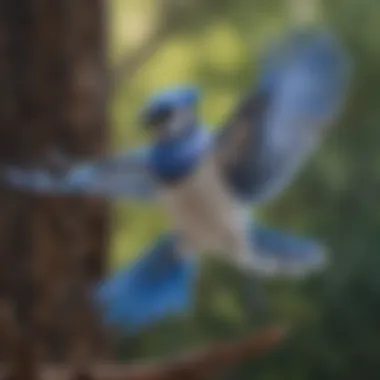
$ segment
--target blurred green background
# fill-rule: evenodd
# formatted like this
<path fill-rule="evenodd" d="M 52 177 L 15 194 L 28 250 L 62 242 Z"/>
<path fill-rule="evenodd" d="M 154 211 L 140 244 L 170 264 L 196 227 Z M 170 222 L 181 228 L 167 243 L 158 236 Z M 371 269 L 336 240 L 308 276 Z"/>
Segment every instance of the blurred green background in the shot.
<path fill-rule="evenodd" d="M 207 124 L 218 125 L 231 111 L 239 97 L 256 79 L 256 63 L 269 39 L 284 32 L 294 24 L 301 6 L 311 5 L 316 19 L 336 31 L 353 56 L 355 69 L 349 102 L 333 133 L 292 184 L 279 198 L 255 211 L 255 217 L 271 225 L 318 238 L 330 247 L 331 265 L 325 273 L 300 282 L 273 280 L 265 284 L 270 304 L 270 320 L 290 322 L 295 329 L 291 338 L 283 348 L 261 360 L 246 363 L 237 371 L 229 375 L 231 379 L 289 380 L 318 379 L 380 379 L 380 251 L 380 152 L 378 147 L 380 133 L 380 0 L 283 1 L 277 0 L 195 0 L 191 1 L 151 0 L 111 0 L 109 4 L 109 32 L 111 61 L 116 64 L 127 52 L 132 56 L 159 31 L 165 36 L 157 45 L 158 49 L 137 72 L 124 76 L 111 107 L 113 126 L 113 146 L 115 150 L 140 144 L 145 140 L 135 121 L 139 108 L 150 93 L 168 85 L 192 82 L 204 89 L 200 113 Z M 254 306 L 244 290 L 246 283 L 234 270 L 207 259 L 198 286 L 197 303 L 189 316 L 166 321 L 136 337 L 127 337 L 120 350 L 120 358 L 128 360 L 154 355 L 164 355 L 214 339 L 244 335 L 262 323 L 254 311 Z M 114 206 L 113 231 L 111 246 L 111 270 L 136 257 L 167 226 L 165 216 L 157 206 L 119 202 Z M 174 17 L 166 11 L 174 8 Z"/>

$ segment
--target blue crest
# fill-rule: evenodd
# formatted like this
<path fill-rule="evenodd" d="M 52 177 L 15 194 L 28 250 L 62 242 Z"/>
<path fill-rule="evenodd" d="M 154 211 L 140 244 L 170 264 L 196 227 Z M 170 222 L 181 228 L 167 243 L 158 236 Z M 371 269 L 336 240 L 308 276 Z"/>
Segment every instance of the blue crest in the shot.
<path fill-rule="evenodd" d="M 154 113 L 169 109 L 173 109 L 183 107 L 196 105 L 199 100 L 200 96 L 200 91 L 198 87 L 189 85 L 178 86 L 169 88 L 165 90 L 160 91 L 151 96 L 148 100 L 142 111 L 142 116 L 143 120 L 145 117 Z"/>

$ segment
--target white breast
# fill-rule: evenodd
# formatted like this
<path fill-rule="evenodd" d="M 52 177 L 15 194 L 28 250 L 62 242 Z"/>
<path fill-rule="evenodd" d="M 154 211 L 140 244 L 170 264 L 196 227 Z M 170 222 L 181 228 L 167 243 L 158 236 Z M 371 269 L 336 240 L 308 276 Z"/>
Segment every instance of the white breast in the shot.
<path fill-rule="evenodd" d="M 179 185 L 173 188 L 163 188 L 161 194 L 163 204 L 172 220 L 175 229 L 180 231 L 187 245 L 197 251 L 209 251 L 244 250 L 244 230 L 248 213 L 241 204 L 239 204 L 227 190 L 217 172 L 217 166 L 213 157 L 209 157 L 193 174 Z"/>

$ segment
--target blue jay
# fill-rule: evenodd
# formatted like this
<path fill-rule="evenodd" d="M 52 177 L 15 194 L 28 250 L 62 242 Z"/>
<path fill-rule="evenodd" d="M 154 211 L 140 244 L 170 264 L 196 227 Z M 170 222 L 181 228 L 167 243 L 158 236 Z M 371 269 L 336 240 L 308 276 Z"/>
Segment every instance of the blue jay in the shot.
<path fill-rule="evenodd" d="M 151 140 L 150 145 L 111 157 L 74 165 L 63 175 L 54 175 L 47 170 L 7 167 L 2 170 L 3 180 L 13 187 L 45 194 L 89 194 L 111 198 L 122 197 L 130 199 L 161 202 L 172 223 L 172 231 L 156 241 L 135 264 L 117 273 L 98 286 L 96 296 L 104 307 L 104 315 L 107 323 L 118 323 L 131 329 L 137 329 L 171 313 L 178 313 L 186 309 L 190 303 L 197 271 L 197 254 L 208 253 L 233 264 L 253 277 L 272 276 L 303 276 L 324 266 L 326 262 L 325 247 L 309 239 L 290 235 L 259 225 L 252 221 L 252 207 L 262 202 L 271 200 L 288 185 L 306 159 L 317 147 L 342 109 L 349 80 L 350 65 L 345 52 L 332 35 L 323 31 L 302 31 L 291 34 L 270 49 L 262 61 L 257 86 L 242 99 L 229 119 L 213 134 L 199 121 L 197 110 L 200 96 L 198 89 L 190 86 L 180 86 L 161 91 L 151 97 L 142 109 L 141 121 Z"/>

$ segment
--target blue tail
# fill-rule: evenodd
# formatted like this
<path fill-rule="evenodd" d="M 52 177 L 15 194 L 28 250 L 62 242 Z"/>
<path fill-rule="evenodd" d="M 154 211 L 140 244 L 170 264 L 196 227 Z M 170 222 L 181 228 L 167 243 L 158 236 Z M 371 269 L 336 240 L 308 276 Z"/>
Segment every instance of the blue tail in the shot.
<path fill-rule="evenodd" d="M 133 333 L 170 315 L 184 313 L 192 303 L 194 289 L 195 285 L 197 268 L 195 260 L 180 255 L 178 251 L 177 240 L 174 236 L 168 235 L 160 239 L 134 264 L 130 267 L 123 269 L 104 281 L 96 290 L 95 297 L 101 308 L 104 323 L 108 325 L 115 325 L 126 331 Z"/>
<path fill-rule="evenodd" d="M 312 272 L 318 271 L 324 268 L 327 264 L 326 249 L 325 247 L 310 239 L 292 235 L 273 229 L 258 225 L 254 225 L 250 230 L 250 237 L 252 245 L 252 262 L 256 269 L 264 275 L 283 275 L 295 277 L 304 276 Z"/>

